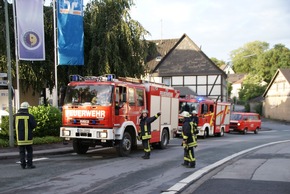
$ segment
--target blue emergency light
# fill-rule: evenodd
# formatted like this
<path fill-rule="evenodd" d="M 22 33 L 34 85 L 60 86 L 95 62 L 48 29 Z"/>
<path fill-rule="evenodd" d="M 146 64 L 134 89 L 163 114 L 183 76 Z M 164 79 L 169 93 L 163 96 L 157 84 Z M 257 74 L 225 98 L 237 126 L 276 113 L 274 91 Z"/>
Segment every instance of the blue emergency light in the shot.
<path fill-rule="evenodd" d="M 113 74 L 107 74 L 106 77 L 107 77 L 107 81 L 113 81 L 113 80 L 115 77 L 115 75 Z"/>
<path fill-rule="evenodd" d="M 81 77 L 80 79 L 80 75 L 71 75 L 70 77 L 70 81 L 80 81 Z"/>

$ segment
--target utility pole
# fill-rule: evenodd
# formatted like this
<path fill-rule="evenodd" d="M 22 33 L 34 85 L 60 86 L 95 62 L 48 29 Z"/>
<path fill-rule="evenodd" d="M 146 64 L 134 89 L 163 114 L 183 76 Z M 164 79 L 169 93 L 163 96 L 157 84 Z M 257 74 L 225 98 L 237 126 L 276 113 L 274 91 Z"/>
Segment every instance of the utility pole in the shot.
<path fill-rule="evenodd" d="M 10 45 L 10 40 L 9 29 L 8 10 L 7 0 L 5 0 L 5 18 L 6 36 L 6 42 L 7 60 L 8 78 L 8 94 L 9 112 L 9 145 L 10 147 L 14 147 L 14 135 L 13 122 L 13 118 L 12 101 L 12 92 L 11 94 L 12 89 L 12 85 L 11 70 L 11 64 Z"/>

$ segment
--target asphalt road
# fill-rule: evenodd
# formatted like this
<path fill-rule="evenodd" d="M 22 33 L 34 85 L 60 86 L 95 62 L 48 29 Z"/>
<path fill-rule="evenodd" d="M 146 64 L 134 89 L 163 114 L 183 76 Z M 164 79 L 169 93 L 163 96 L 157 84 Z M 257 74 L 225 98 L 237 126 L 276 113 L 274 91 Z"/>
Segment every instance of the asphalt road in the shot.
<path fill-rule="evenodd" d="M 199 145 L 196 150 L 197 166 L 195 169 L 187 169 L 180 165 L 183 160 L 183 150 L 180 144 L 182 139 L 176 138 L 171 140 L 168 148 L 164 150 L 154 150 L 152 151 L 150 160 L 144 160 L 140 157 L 144 154 L 141 147 L 130 155 L 130 157 L 118 157 L 114 149 L 96 149 L 85 155 L 78 155 L 70 153 L 58 155 L 54 155 L 38 156 L 35 161 L 36 169 L 28 170 L 22 170 L 17 163 L 17 159 L 8 159 L 0 161 L 0 172 L 1 189 L 0 193 L 21 193 L 25 194 L 42 193 L 158 193 L 167 192 L 169 188 L 195 172 L 220 160 L 226 157 L 249 148 L 270 142 L 290 139 L 290 131 L 288 125 L 265 120 L 262 127 L 263 130 L 257 135 L 250 133 L 246 135 L 235 133 L 227 134 L 223 137 L 213 137 L 198 140 Z"/>

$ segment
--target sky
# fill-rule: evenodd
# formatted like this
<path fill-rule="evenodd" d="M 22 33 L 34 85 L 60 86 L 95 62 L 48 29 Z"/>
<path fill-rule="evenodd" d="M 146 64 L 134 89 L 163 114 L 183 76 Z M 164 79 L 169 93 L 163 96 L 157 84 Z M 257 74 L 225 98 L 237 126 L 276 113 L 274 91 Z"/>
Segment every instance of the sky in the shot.
<path fill-rule="evenodd" d="M 220 60 L 230 61 L 230 52 L 244 46 L 247 43 L 252 42 L 257 40 L 269 43 L 271 49 L 276 44 L 283 44 L 290 49 L 290 0 L 134 0 L 135 6 L 132 7 L 131 14 L 132 19 L 136 20 L 142 24 L 144 28 L 150 32 L 151 36 L 146 37 L 147 40 L 164 39 L 180 38 L 184 33 L 188 35 L 191 40 L 196 43 L 209 58 L 214 57 Z"/>
<path fill-rule="evenodd" d="M 144 28 L 152 34 L 146 37 L 147 40 L 165 39 L 172 39 L 181 38 L 182 34 L 187 34 L 192 41 L 210 58 L 214 57 L 220 60 L 227 62 L 231 61 L 230 56 L 231 51 L 235 50 L 242 47 L 247 43 L 255 41 L 260 41 L 269 43 L 271 49 L 276 44 L 282 44 L 290 49 L 290 0 L 133 0 L 134 4 L 130 12 L 131 18 L 141 23 Z M 84 0 L 85 4 L 91 0 Z"/>

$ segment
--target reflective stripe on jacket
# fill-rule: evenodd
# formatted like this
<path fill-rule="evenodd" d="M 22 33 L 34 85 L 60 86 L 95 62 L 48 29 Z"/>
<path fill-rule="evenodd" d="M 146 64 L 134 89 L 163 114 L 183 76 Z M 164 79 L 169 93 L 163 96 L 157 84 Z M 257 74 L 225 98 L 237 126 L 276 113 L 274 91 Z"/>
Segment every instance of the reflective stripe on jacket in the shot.
<path fill-rule="evenodd" d="M 29 145 L 33 144 L 33 130 L 36 126 L 36 122 L 34 118 L 31 114 L 29 114 L 27 110 L 25 111 L 20 111 L 16 114 L 14 116 L 14 122 L 13 122 L 16 133 L 17 144 L 20 145 Z"/>
<path fill-rule="evenodd" d="M 195 130 L 197 130 L 196 123 L 193 123 L 190 118 L 185 118 L 182 128 L 182 131 L 183 141 L 186 142 L 186 146 L 190 147 L 194 147 L 198 145 L 197 144 L 195 134 Z M 183 146 L 185 146 L 184 144 Z"/>
<path fill-rule="evenodd" d="M 158 115 L 156 115 L 152 117 L 144 117 L 144 119 L 141 115 L 140 119 L 140 123 L 141 133 L 142 140 L 149 139 L 151 138 L 151 123 L 157 119 L 158 117 Z"/>

